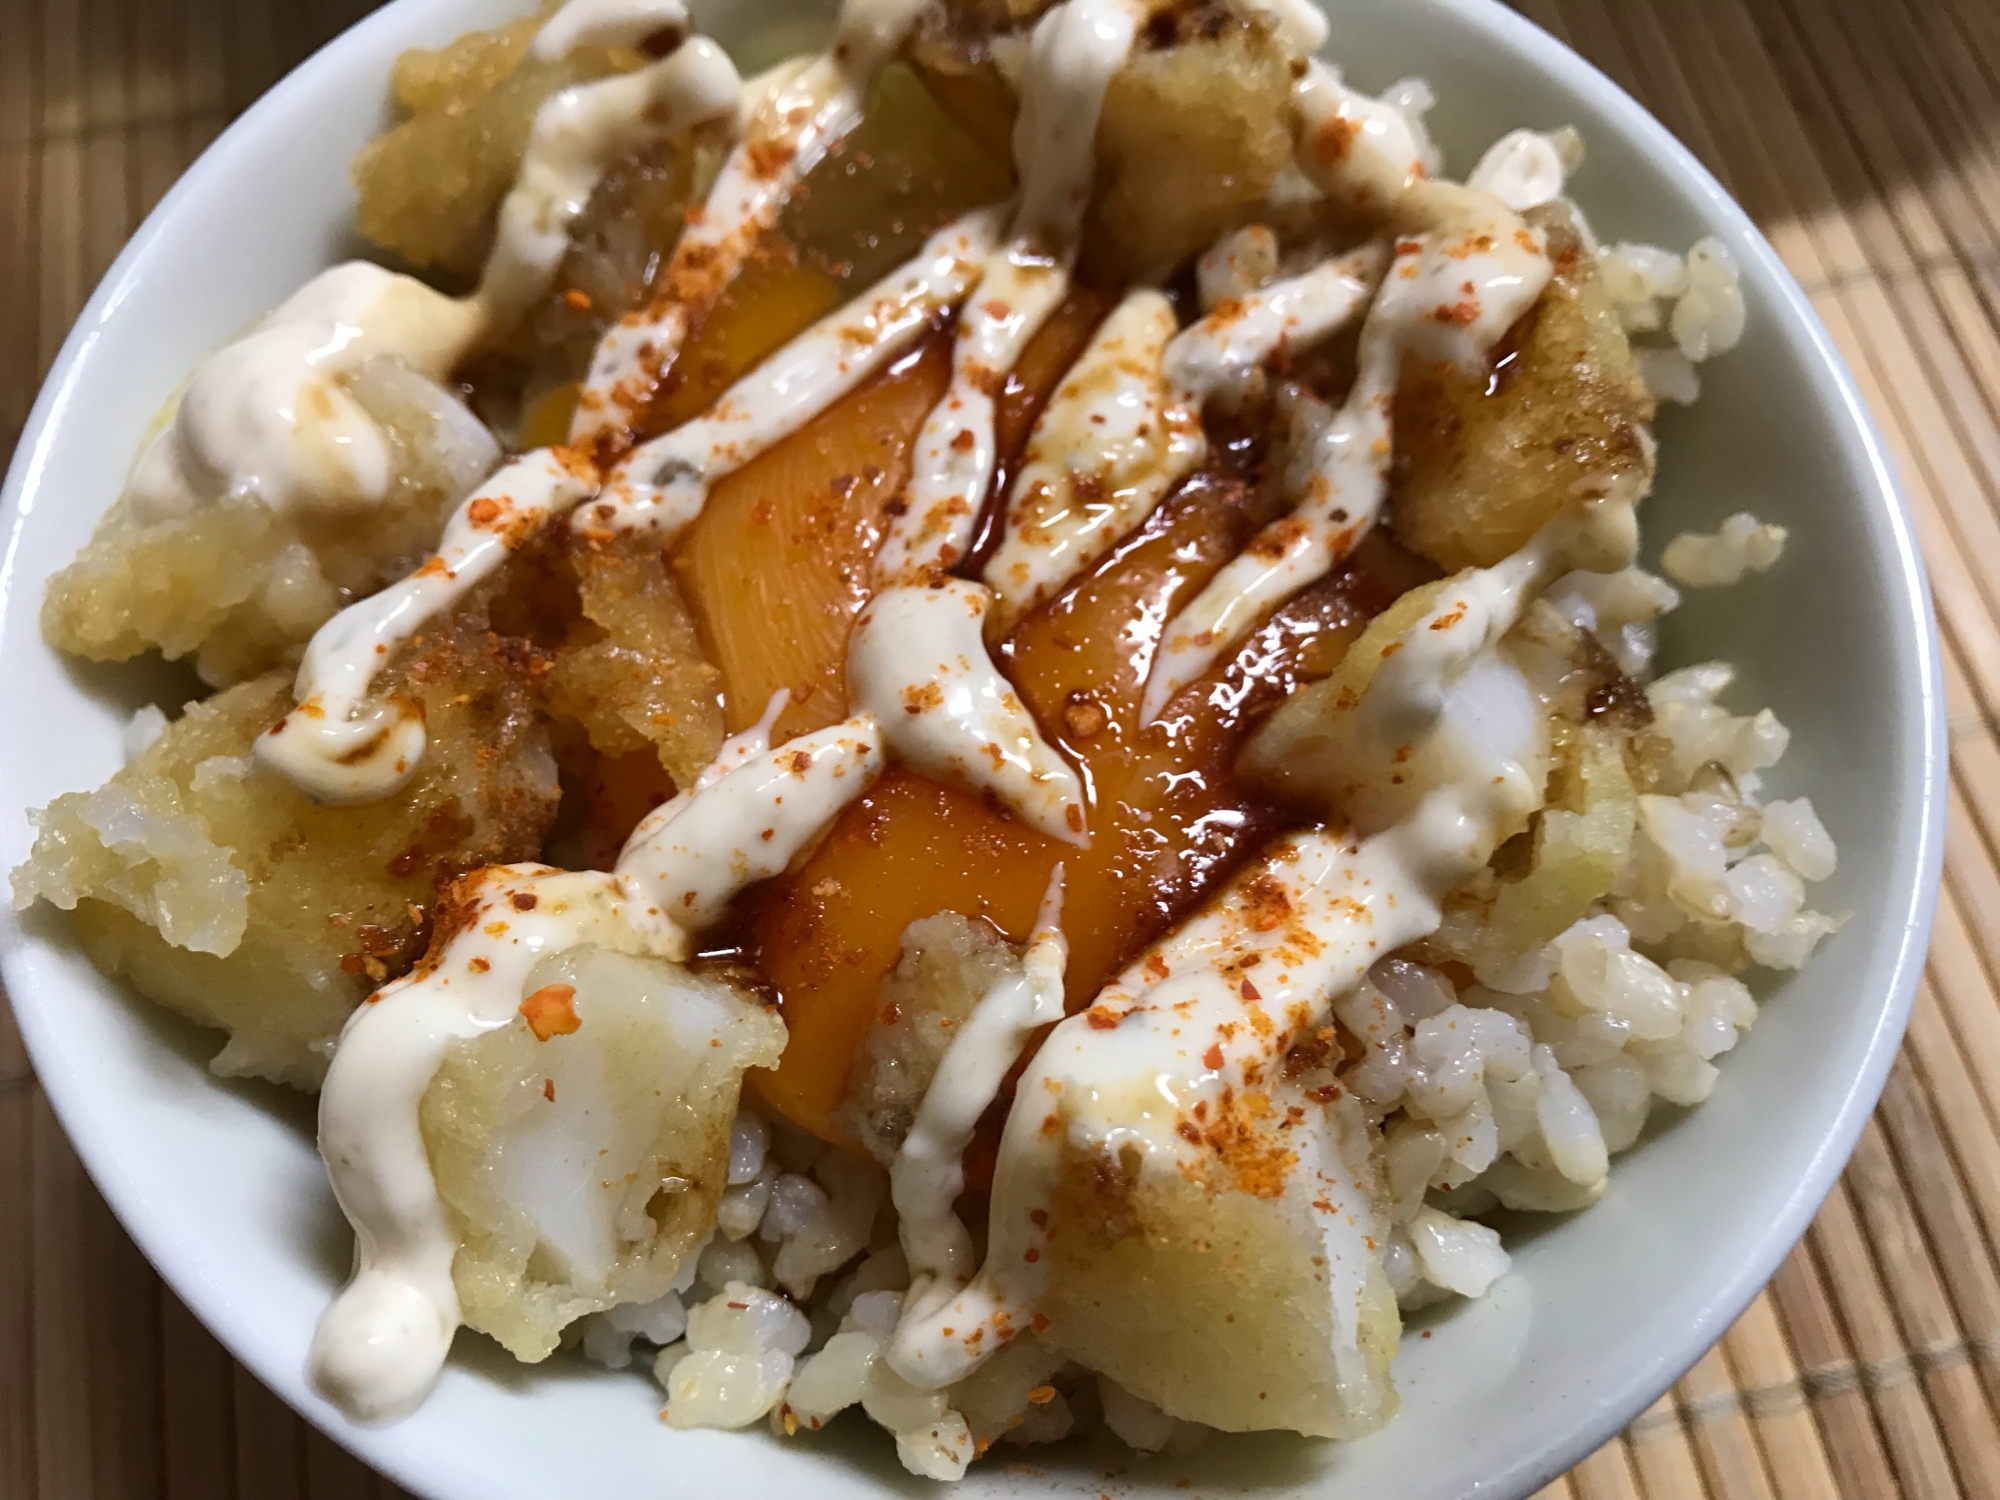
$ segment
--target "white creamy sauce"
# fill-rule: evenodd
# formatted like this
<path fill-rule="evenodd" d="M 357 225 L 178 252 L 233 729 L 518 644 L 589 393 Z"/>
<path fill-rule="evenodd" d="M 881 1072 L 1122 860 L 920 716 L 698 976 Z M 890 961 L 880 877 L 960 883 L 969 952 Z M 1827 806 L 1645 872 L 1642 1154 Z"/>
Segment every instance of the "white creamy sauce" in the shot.
<path fill-rule="evenodd" d="M 627 839 L 621 857 L 655 836 L 679 813 L 691 796 L 705 790 L 733 771 L 770 750 L 776 724 L 792 700 L 791 689 L 780 689 L 773 694 L 760 718 L 749 728 L 723 742 L 714 760 L 699 773 L 692 787 L 681 791 L 641 819 Z"/>
<path fill-rule="evenodd" d="M 652 305 L 613 324 L 596 348 L 572 421 L 571 440 L 580 443 L 627 427 L 649 399 L 693 326 L 732 280 L 757 240 L 770 229 L 804 177 L 860 123 L 867 94 L 878 72 L 894 55 L 921 12 L 923 0 L 844 0 L 831 50 L 804 67 L 773 70 L 768 90 L 750 111 L 750 128 L 725 162 L 700 213 L 692 216 L 675 247 Z"/>
<path fill-rule="evenodd" d="M 1272 1086 L 1288 1045 L 1324 1025 L 1332 1000 L 1355 986 L 1375 960 L 1435 929 L 1447 891 L 1479 868 L 1540 803 L 1547 758 L 1546 709 L 1498 643 L 1536 593 L 1568 569 L 1629 557 L 1637 537 L 1629 505 L 1594 500 L 1573 508 L 1502 565 L 1460 575 L 1411 629 L 1351 711 L 1354 785 L 1346 807 L 1356 832 L 1310 831 L 1282 838 L 1202 912 L 1163 939 L 1105 989 L 1089 1010 L 1062 1021 L 1032 1061 L 1018 1087 L 996 1163 L 986 1262 L 968 1287 L 946 1301 L 909 1311 L 897 1329 L 890 1361 L 914 1384 L 933 1389 L 963 1378 L 1019 1331 L 1030 1328 L 1056 1258 L 1050 1249 L 1055 1180 L 1065 1145 L 1088 1154 L 1135 1145 L 1151 1160 L 1196 1167 L 1208 1150 L 1200 1127 Z M 1347 1214 L 1362 1210 L 1338 1165 L 1301 1158 L 1291 1170 L 1318 1173 L 1336 1336 L 1353 1344 L 1368 1256 Z"/>
<path fill-rule="evenodd" d="M 557 61 L 580 47 L 638 47 L 656 37 L 685 35 L 690 26 L 690 15 L 683 0 L 568 0 L 536 33 L 530 48 L 531 55 L 541 61 Z"/>
<path fill-rule="evenodd" d="M 1018 88 L 1020 102 L 1012 146 L 1023 189 L 1014 228 L 1017 239 L 1073 255 L 1095 171 L 1095 143 L 1105 92 L 1133 46 L 1146 9 L 1135 0 L 1064 0 L 1037 21 Z"/>
<path fill-rule="evenodd" d="M 1045 256 L 1027 255 L 1012 243 L 996 252 L 986 264 L 976 293 L 963 310 L 954 343 L 952 378 L 945 394 L 928 414 L 912 449 L 912 470 L 900 512 L 892 518 L 874 566 L 878 586 L 918 583 L 955 565 L 969 550 L 975 526 L 997 466 L 995 423 L 997 393 L 1029 340 L 1064 297 L 1068 282 L 1061 265 Z"/>
<path fill-rule="evenodd" d="M 319 1099 L 319 1143 L 337 1197 L 357 1235 L 356 1272 L 319 1324 L 307 1364 L 316 1387 L 357 1421 L 388 1421 L 414 1410 L 437 1380 L 461 1315 L 450 1271 L 457 1244 L 438 1194 L 419 1125 L 419 1105 L 450 1044 L 514 1022 L 539 959 L 585 943 L 681 962 L 693 952 L 690 936 L 714 920 L 733 893 L 784 868 L 846 804 L 865 791 L 882 769 L 881 735 L 872 723 L 851 720 L 768 751 L 769 721 L 724 748 L 725 769 L 631 843 L 613 873 L 559 871 L 541 865 L 490 866 L 454 890 L 471 908 L 457 913 L 457 926 L 412 974 L 383 988 L 349 1018 Z"/>
<path fill-rule="evenodd" d="M 1537 301 L 1552 272 L 1541 235 L 1492 194 L 1426 182 L 1420 194 L 1439 227 L 1400 240 L 1363 326 L 1354 384 L 1338 413 L 1304 392 L 1294 393 L 1293 431 L 1284 483 L 1295 499 L 1292 512 L 1267 526 L 1168 624 L 1142 699 L 1142 720 L 1154 721 L 1180 690 L 1203 675 L 1246 637 L 1264 615 L 1345 561 L 1376 521 L 1387 490 L 1393 448 L 1392 403 L 1406 356 L 1477 371 L 1495 342 Z"/>
<path fill-rule="evenodd" d="M 1280 264 L 1278 236 L 1266 225 L 1252 223 L 1225 234 L 1196 259 L 1196 287 L 1203 313 L 1213 312 L 1224 303 L 1245 298 L 1277 278 Z"/>
<path fill-rule="evenodd" d="M 331 617 L 309 643 L 294 686 L 299 705 L 256 741 L 256 755 L 316 800 L 336 804 L 366 802 L 395 792 L 415 774 L 425 746 L 422 717 L 399 705 L 370 698 L 373 682 L 395 651 L 424 625 L 493 573 L 551 517 L 575 505 L 595 489 L 591 477 L 572 468 L 558 452 L 541 448 L 513 460 L 481 484 L 450 518 L 436 553 L 414 573 Z"/>
<path fill-rule="evenodd" d="M 1095 165 L 1095 138 L 1106 88 L 1132 48 L 1141 14 L 1128 0 L 1065 0 L 1044 15 L 1034 29 L 1019 84 L 1020 107 L 1013 134 L 1013 154 L 1022 189 L 1006 244 L 991 255 L 977 290 L 960 315 L 951 385 L 927 418 L 915 445 L 904 510 L 892 523 L 875 562 L 878 587 L 915 582 L 954 566 L 966 553 L 996 470 L 996 397 L 1027 345 L 1066 296 Z"/>
<path fill-rule="evenodd" d="M 734 386 L 700 417 L 635 449 L 622 460 L 606 481 L 602 505 L 591 508 L 591 517 L 615 529 L 648 528 L 674 537 L 701 512 L 711 485 L 805 424 L 906 350 L 940 312 L 964 298 L 976 282 L 1000 227 L 999 209 L 976 210 L 936 233 L 910 262 L 779 350 Z"/>
<path fill-rule="evenodd" d="M 1370 244 L 1326 261 L 1297 276 L 1271 281 L 1223 301 L 1174 339 L 1165 352 L 1165 374 L 1186 401 L 1203 407 L 1212 401 L 1228 407 L 1239 403 L 1249 392 L 1258 373 L 1278 356 L 1308 349 L 1352 323 L 1380 282 L 1387 255 L 1382 244 Z"/>
<path fill-rule="evenodd" d="M 608 169 L 619 160 L 700 125 L 734 119 L 740 108 L 742 81 L 725 51 L 705 37 L 689 38 L 666 58 L 636 71 L 565 89 L 545 101 L 537 111 L 514 185 L 500 208 L 495 243 L 478 293 L 492 325 L 502 329 L 520 320 L 546 291 L 569 246 L 569 234 Z"/>
<path fill-rule="evenodd" d="M 981 586 L 952 578 L 930 585 L 892 588 L 877 594 L 861 612 L 850 640 L 847 673 L 852 703 L 879 724 L 898 760 L 923 774 L 991 795 L 1032 826 L 1054 838 L 1080 846 L 1088 843 L 1083 789 L 1077 774 L 1041 737 L 1030 712 L 989 657 L 983 627 L 993 596 Z"/>
<path fill-rule="evenodd" d="M 674 816 L 636 833 L 619 858 L 618 874 L 629 888 L 644 889 L 668 917 L 691 930 L 702 930 L 721 918 L 734 895 L 744 887 L 782 872 L 803 843 L 881 774 L 883 731 L 872 720 L 857 718 L 796 740 L 750 760 L 708 790 L 696 792 Z"/>
<path fill-rule="evenodd" d="M 1178 328 L 1170 302 L 1156 290 L 1131 291 L 1099 328 L 1051 397 L 1031 433 L 1008 501 L 1004 534 L 983 574 L 999 601 L 1003 629 L 1061 591 L 1147 518 L 1169 492 L 1187 476 L 1206 453 L 1197 411 L 1172 385 L 1161 364 Z"/>
<path fill-rule="evenodd" d="M 945 1053 L 890 1170 L 891 1196 L 899 1218 L 899 1235 L 914 1279 L 904 1305 L 913 1308 L 954 1295 L 972 1275 L 977 1265 L 974 1241 L 953 1207 L 964 1188 L 963 1155 L 986 1108 L 997 1098 L 1006 1077 L 1036 1029 L 1063 1020 L 1067 941 L 1060 928 L 1064 867 L 1057 865 L 1045 895 L 1019 972 L 1002 977 L 978 1002 Z"/>
<path fill-rule="evenodd" d="M 364 262 L 350 262 L 321 273 L 245 335 L 210 354 L 192 373 L 172 418 L 140 453 L 128 482 L 128 498 L 142 522 L 183 515 L 225 499 L 254 500 L 278 511 L 366 511 L 388 498 L 392 479 L 389 437 L 345 388 L 342 382 L 370 358 L 393 357 L 434 382 L 443 378 L 482 332 L 484 318 L 478 306 L 448 298 L 415 280 Z"/>
<path fill-rule="evenodd" d="M 1313 58 L 1294 86 L 1294 100 L 1299 119 L 1298 166 L 1329 196 L 1367 211 L 1385 210 L 1426 175 L 1423 142 L 1409 118 L 1393 104 L 1363 94 L 1345 85 L 1335 67 Z"/>

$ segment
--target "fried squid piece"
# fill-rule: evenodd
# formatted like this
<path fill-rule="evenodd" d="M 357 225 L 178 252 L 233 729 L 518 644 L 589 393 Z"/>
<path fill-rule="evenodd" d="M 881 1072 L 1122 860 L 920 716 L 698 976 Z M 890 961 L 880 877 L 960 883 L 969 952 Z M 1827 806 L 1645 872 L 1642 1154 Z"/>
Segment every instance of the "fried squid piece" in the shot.
<path fill-rule="evenodd" d="M 1446 365 L 1406 365 L 1394 408 L 1395 456 L 1390 490 L 1391 524 L 1400 543 L 1447 569 L 1492 565 L 1522 545 L 1566 504 L 1584 495 L 1621 493 L 1642 498 L 1653 481 L 1652 400 L 1641 377 L 1617 311 L 1600 284 L 1594 257 L 1569 210 L 1557 204 L 1531 211 L 1527 218 L 1546 233 L 1555 273 L 1539 302 L 1493 352 L 1492 371 L 1463 372 Z"/>
<path fill-rule="evenodd" d="M 251 757 L 251 744 L 292 706 L 291 676 L 273 672 L 193 705 L 132 762 L 96 791 L 67 794 L 33 816 L 39 835 L 30 857 L 12 878 L 17 907 L 42 899 L 71 910 L 86 953 L 107 973 L 126 976 L 142 994 L 230 1037 L 211 1065 L 218 1073 L 259 1075 L 305 1088 L 317 1087 L 344 1019 L 370 989 L 408 966 L 421 949 L 438 883 L 470 868 L 533 857 L 556 810 L 556 773 L 544 732 L 534 719 L 520 654 L 488 636 L 481 620 L 463 618 L 384 675 L 390 689 L 423 705 L 429 742 L 420 771 L 395 797 L 354 807 L 321 807 Z"/>
<path fill-rule="evenodd" d="M 1066 1132 L 1050 1209 L 1052 1269 L 1038 1327 L 1044 1340 L 1172 1416 L 1229 1431 L 1285 1430 L 1347 1439 L 1375 1429 L 1396 1411 L 1389 1367 L 1400 1337 L 1400 1314 L 1374 1245 L 1382 1186 L 1351 1099 L 1324 1105 L 1293 1081 L 1270 1093 L 1268 1114 L 1242 1107 L 1209 1121 L 1201 1171 L 1130 1144 L 1080 1145 L 1075 1131 Z M 1157 1106 L 1139 1097 L 1126 1105 L 1140 1119 Z"/>
<path fill-rule="evenodd" d="M 342 387 L 379 425 L 387 441 L 390 480 L 381 501 L 359 515 L 346 507 L 275 506 L 254 495 L 232 496 L 186 508 L 151 502 L 137 484 L 115 503 L 77 558 L 51 580 L 40 620 L 45 638 L 56 648 L 94 660 L 126 660 L 155 648 L 171 660 L 191 656 L 203 680 L 220 687 L 296 661 L 313 632 L 342 606 L 386 586 L 428 555 L 449 511 L 498 461 L 499 451 L 485 427 L 449 391 L 394 359 L 378 356 L 341 381 Z"/>
<path fill-rule="evenodd" d="M 784 1024 L 750 992 L 662 959 L 586 945 L 547 957 L 528 975 L 521 1011 L 510 1024 L 452 1044 L 423 1098 L 418 1120 L 457 1248 L 452 1270 L 464 1320 L 526 1362 L 546 1358 L 574 1319 L 618 1304 L 652 1302 L 671 1291 L 684 1263 L 707 1240 L 728 1172 L 731 1130 L 745 1069 L 775 1064 L 785 1042 Z"/>

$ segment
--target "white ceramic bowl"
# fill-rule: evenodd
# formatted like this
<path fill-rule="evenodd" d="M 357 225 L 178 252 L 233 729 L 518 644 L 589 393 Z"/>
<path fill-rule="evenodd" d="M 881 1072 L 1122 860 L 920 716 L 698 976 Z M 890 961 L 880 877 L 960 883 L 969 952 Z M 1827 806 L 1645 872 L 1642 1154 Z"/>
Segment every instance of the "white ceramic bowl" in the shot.
<path fill-rule="evenodd" d="M 1109 1482 L 1092 1455 L 976 1468 L 960 1495 L 1083 1494 L 1269 1493 L 1437 1500 L 1526 1494 L 1620 1429 L 1727 1328 L 1801 1232 L 1851 1150 L 1900 1039 L 1930 923 L 1941 844 L 1943 743 L 1935 638 L 1919 562 L 1877 438 L 1825 333 L 1763 239 L 1699 165 L 1627 96 L 1558 43 L 1490 0 L 1340 0 L 1333 51 L 1363 86 L 1423 73 L 1441 99 L 1433 121 L 1455 171 L 1507 127 L 1576 124 L 1591 150 L 1574 190 L 1604 235 L 1680 245 L 1718 233 L 1743 265 L 1750 329 L 1740 349 L 1705 369 L 1701 404 L 1662 418 L 1660 485 L 1645 514 L 1652 542 L 1746 506 L 1793 529 L 1782 567 L 1764 579 L 1692 599 L 1668 632 L 1668 662 L 1730 655 L 1744 666 L 1740 705 L 1771 704 L 1796 736 L 1777 785 L 1811 795 L 1840 844 L 1842 866 L 1821 904 L 1855 914 L 1800 975 L 1774 987 L 1757 1028 L 1727 1059 L 1715 1098 L 1620 1159 L 1602 1203 L 1514 1242 L 1514 1270 L 1487 1299 L 1432 1320 L 1397 1363 L 1404 1411 L 1384 1433 L 1345 1447 L 1275 1438 L 1217 1440 L 1183 1467 L 1154 1459 Z M 38 910 L 7 930 L 4 975 L 42 1081 L 95 1180 L 154 1264 L 231 1350 L 304 1415 L 409 1488 L 438 1497 L 850 1496 L 911 1489 L 880 1434 L 851 1422 L 812 1442 L 663 1428 L 647 1383 L 564 1360 L 530 1371 L 468 1336 L 431 1402 L 400 1427 L 354 1429 L 305 1387 L 300 1368 L 313 1323 L 347 1269 L 348 1241 L 312 1146 L 310 1105 L 279 1090 L 214 1081 L 200 1066 L 216 1045 L 107 984 L 69 945 L 61 920 Z M 337 40 L 272 91 L 203 156 L 148 221 L 96 291 L 43 389 L 6 484 L 0 681 L 0 848 L 11 867 L 30 847 L 25 809 L 102 780 L 120 764 L 120 727 L 143 693 L 169 691 L 159 673 L 66 665 L 42 644 L 36 622 L 45 578 L 73 554 L 116 491 L 147 420 L 197 358 L 349 249 L 349 156 L 380 125 L 392 57 L 522 9 L 526 0 L 400 0 Z M 704 26 L 752 63 L 798 43 L 806 0 L 714 0 Z"/>

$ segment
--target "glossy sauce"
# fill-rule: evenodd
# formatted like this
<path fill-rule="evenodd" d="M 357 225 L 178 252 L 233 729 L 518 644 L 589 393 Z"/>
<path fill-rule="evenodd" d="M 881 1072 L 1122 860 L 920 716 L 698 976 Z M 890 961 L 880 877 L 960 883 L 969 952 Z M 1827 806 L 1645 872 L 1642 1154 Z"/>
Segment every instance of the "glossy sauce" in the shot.
<path fill-rule="evenodd" d="M 845 813 L 802 867 L 751 896 L 738 941 L 781 994 L 791 1040 L 779 1070 L 753 1079 L 764 1099 L 802 1125 L 831 1135 L 853 1052 L 873 1019 L 878 985 L 899 957 L 901 934 L 910 922 L 948 909 L 986 918 L 1017 942 L 1028 938 L 1041 894 L 1057 862 L 1066 866 L 1065 928 L 1072 944 L 1065 984 L 1071 1008 L 1081 1007 L 1128 956 L 1191 911 L 1255 849 L 1298 819 L 1241 784 L 1232 770 L 1236 751 L 1254 723 L 1300 682 L 1325 675 L 1369 618 L 1427 571 L 1385 542 L 1275 615 L 1222 671 L 1189 688 L 1159 723 L 1141 729 L 1137 709 L 1147 663 L 1164 619 L 1226 561 L 1255 527 L 1240 484 L 1207 478 L 1193 482 L 1077 586 L 1016 629 L 999 654 L 1006 671 L 1050 739 L 1074 761 L 1085 780 L 1091 845 L 1081 850 L 1057 843 L 966 795 L 896 768 Z"/>

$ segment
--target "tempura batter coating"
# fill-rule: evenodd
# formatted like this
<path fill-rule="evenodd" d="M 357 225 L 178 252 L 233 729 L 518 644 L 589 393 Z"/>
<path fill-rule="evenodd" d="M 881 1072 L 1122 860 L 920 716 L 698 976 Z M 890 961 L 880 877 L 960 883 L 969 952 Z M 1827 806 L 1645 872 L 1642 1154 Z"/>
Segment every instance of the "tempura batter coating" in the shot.
<path fill-rule="evenodd" d="M 529 976 L 522 1014 L 509 1025 L 453 1045 L 423 1100 L 419 1122 L 459 1248 L 452 1269 L 466 1323 L 496 1338 L 518 1358 L 534 1362 L 554 1351 L 564 1326 L 589 1312 L 666 1295 L 685 1261 L 707 1239 L 728 1171 L 730 1136 L 744 1069 L 774 1063 L 784 1044 L 784 1025 L 748 993 L 670 962 L 585 946 L 545 959 Z"/>
<path fill-rule="evenodd" d="M 613 757 L 651 748 L 679 785 L 689 785 L 720 748 L 723 730 L 719 672 L 705 654 L 680 589 L 660 549 L 643 534 L 626 534 L 593 542 L 577 538 L 572 548 L 582 617 L 560 648 L 546 681 L 554 711 L 581 724 L 597 751 Z"/>
<path fill-rule="evenodd" d="M 488 31 L 470 32 L 439 49 L 413 49 L 398 56 L 391 79 L 393 97 L 408 118 L 369 142 L 354 160 L 353 175 L 359 194 L 355 225 L 366 238 L 421 268 L 435 268 L 470 278 L 476 275 L 490 247 L 497 208 L 513 182 L 536 110 L 560 88 L 641 66 L 644 57 L 630 48 L 579 47 L 558 61 L 530 57 L 528 48 L 554 6 L 544 5 L 537 13 Z"/>
<path fill-rule="evenodd" d="M 1653 477 L 1653 444 L 1647 428 L 1655 412 L 1615 308 L 1599 284 L 1594 258 L 1568 211 L 1557 204 L 1528 215 L 1547 235 L 1555 273 L 1541 300 L 1493 353 L 1492 374 L 1410 363 L 1405 369 L 1394 409 L 1395 457 L 1390 498 L 1391 523 L 1402 544 L 1447 569 L 1490 565 L 1520 547 L 1568 502 L 1585 494 L 1647 493 Z"/>
<path fill-rule="evenodd" d="M 322 808 L 251 757 L 251 745 L 292 705 L 289 674 L 271 673 L 191 706 L 141 755 L 98 790 L 62 796 L 37 815 L 36 849 L 13 879 L 17 906 L 42 898 L 76 913 L 76 929 L 93 961 L 149 997 L 231 1037 L 212 1065 L 219 1073 L 256 1075 L 316 1088 L 342 1023 L 367 991 L 408 966 L 421 948 L 439 880 L 482 865 L 533 857 L 553 816 L 557 792 L 545 731 L 533 720 L 522 664 L 477 621 L 466 619 L 386 674 L 393 687 L 423 704 L 430 743 L 417 776 L 395 797 L 357 807 Z"/>
<path fill-rule="evenodd" d="M 385 498 L 363 512 L 273 507 L 256 496 L 228 497 L 182 514 L 156 515 L 129 494 L 112 507 L 80 554 L 51 580 L 40 617 L 45 638 L 57 648 L 94 660 L 126 660 L 155 648 L 171 660 L 191 656 L 204 681 L 222 687 L 296 660 L 313 631 L 340 608 L 401 576 L 428 554 L 450 509 L 498 461 L 498 450 L 484 428 L 446 391 L 394 361 L 377 358 L 344 382 L 345 389 L 379 422 L 388 442 L 391 479 Z"/>

